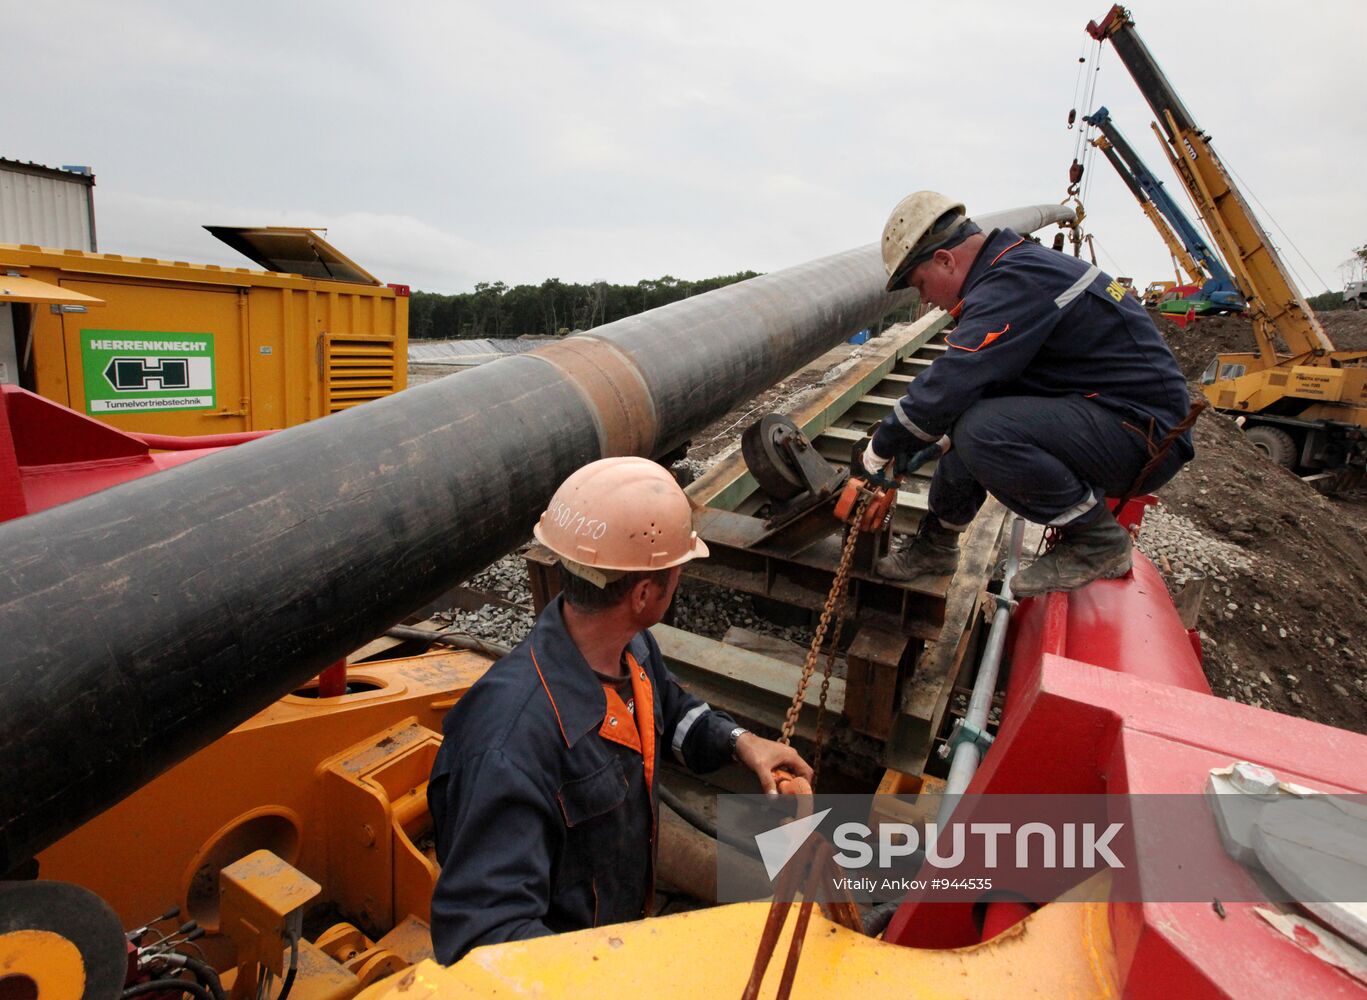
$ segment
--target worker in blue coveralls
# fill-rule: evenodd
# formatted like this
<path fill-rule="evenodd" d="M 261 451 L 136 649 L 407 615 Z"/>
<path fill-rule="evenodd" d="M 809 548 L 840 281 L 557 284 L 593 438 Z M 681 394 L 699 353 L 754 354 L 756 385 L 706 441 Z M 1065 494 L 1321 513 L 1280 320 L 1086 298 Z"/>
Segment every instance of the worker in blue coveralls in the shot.
<path fill-rule="evenodd" d="M 764 792 L 774 792 L 776 767 L 809 781 L 813 771 L 791 747 L 758 737 L 683 689 L 667 669 L 649 627 L 658 623 L 671 602 L 684 563 L 709 553 L 692 528 L 692 509 L 687 497 L 664 468 L 643 458 L 602 459 L 577 470 L 561 485 L 535 529 L 536 538 L 560 557 L 561 594 L 544 608 L 527 639 L 493 665 L 448 714 L 427 791 L 441 871 L 431 905 L 433 948 L 439 962 L 453 963 L 474 947 L 648 917 L 654 884 L 660 759 L 667 752 L 695 773 L 708 772 L 735 758 L 755 773 Z"/>
<path fill-rule="evenodd" d="M 1121 285 L 1094 266 L 1039 245 L 1006 228 L 985 233 L 967 217 L 964 205 L 936 192 L 918 191 L 899 202 L 885 226 L 882 244 L 888 291 L 914 286 L 924 302 L 948 310 L 958 323 L 946 336 L 947 350 L 913 383 L 876 430 L 862 460 L 869 473 L 883 472 L 894 457 L 938 443 L 942 453 L 929 488 L 929 511 L 916 535 L 876 564 L 883 577 L 909 581 L 950 575 L 957 568 L 959 535 L 970 525 L 989 492 L 1024 519 L 1060 530 L 1059 544 L 1014 576 L 1013 592 L 1021 597 L 1072 590 L 1096 580 L 1121 577 L 1130 570 L 1132 541 L 1105 502 L 1136 487 L 1151 492 L 1170 480 L 1192 456 L 1187 385 L 1172 354 L 1141 305 Z M 1153 464 L 1143 482 L 1136 482 L 1144 467 Z"/>

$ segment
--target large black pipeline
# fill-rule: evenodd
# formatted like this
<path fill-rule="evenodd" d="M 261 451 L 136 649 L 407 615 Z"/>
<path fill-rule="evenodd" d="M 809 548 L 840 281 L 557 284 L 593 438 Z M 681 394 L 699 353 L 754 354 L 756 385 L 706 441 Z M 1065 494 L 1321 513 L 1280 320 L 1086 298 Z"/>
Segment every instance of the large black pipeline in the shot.
<path fill-rule="evenodd" d="M 871 245 L 737 284 L 455 375 L 0 526 L 0 721 L 0 873 L 17 865 L 385 630 L 523 540 L 556 487 L 574 468 L 617 453 L 662 456 L 721 415 L 907 301 L 906 293 L 886 296 L 879 247 Z M 979 219 L 985 224 L 1032 230 L 1072 216 L 1052 204 Z"/>

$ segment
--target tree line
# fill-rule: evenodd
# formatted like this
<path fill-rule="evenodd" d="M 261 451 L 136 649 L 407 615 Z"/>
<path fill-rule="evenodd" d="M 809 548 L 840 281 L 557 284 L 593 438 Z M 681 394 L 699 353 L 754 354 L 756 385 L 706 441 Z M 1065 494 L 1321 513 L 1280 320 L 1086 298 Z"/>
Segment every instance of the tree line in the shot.
<path fill-rule="evenodd" d="M 560 336 L 575 330 L 585 330 L 757 276 L 759 272 L 743 271 L 732 274 L 692 281 L 668 275 L 627 285 L 594 282 L 588 284 L 568 283 L 552 277 L 538 285 L 524 284 L 509 286 L 503 282 L 480 282 L 472 292 L 449 295 L 417 291 L 412 293 L 409 314 L 409 339 L 457 339 L 512 338 L 525 335 Z"/>

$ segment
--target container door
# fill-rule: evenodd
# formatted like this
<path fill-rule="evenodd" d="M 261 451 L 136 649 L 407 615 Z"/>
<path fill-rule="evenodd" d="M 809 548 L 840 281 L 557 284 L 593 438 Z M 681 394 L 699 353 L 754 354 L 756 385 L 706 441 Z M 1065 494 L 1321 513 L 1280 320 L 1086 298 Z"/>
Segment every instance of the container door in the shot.
<path fill-rule="evenodd" d="M 136 283 L 64 280 L 63 287 L 98 297 L 107 303 L 101 310 L 62 316 L 70 392 L 71 408 L 126 430 L 185 436 L 233 432 L 248 429 L 249 387 L 244 354 L 247 337 L 246 291 L 237 289 L 175 288 Z"/>

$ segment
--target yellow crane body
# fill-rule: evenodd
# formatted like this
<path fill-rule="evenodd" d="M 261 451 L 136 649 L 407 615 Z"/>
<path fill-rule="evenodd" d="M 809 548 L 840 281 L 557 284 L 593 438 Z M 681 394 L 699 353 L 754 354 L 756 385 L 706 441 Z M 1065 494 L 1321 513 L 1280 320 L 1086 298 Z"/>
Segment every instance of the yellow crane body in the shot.
<path fill-rule="evenodd" d="M 1152 126 L 1169 161 L 1207 227 L 1248 306 L 1257 354 L 1224 355 L 1213 361 L 1202 380 L 1205 397 L 1218 408 L 1249 419 L 1244 428 L 1265 427 L 1256 446 L 1288 468 L 1356 478 L 1367 465 L 1367 390 L 1360 372 L 1367 363 L 1367 352 L 1337 351 L 1293 281 L 1283 260 L 1213 147 L 1137 33 L 1130 11 L 1118 4 L 1086 29 L 1098 41 L 1109 39 L 1158 119 Z M 1267 445 L 1274 438 L 1282 438 L 1284 445 Z"/>

